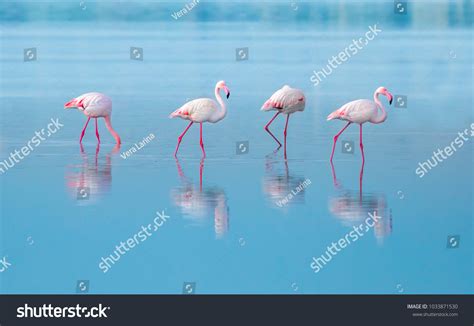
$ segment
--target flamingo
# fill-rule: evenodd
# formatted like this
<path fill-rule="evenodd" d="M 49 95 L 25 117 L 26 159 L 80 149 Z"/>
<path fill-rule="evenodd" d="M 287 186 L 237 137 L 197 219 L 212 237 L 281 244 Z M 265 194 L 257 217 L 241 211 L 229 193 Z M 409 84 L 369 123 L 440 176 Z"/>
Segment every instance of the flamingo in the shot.
<path fill-rule="evenodd" d="M 387 114 L 384 107 L 378 98 L 378 95 L 381 94 L 387 97 L 390 104 L 392 104 L 393 96 L 385 87 L 378 87 L 373 95 L 374 101 L 363 99 L 355 100 L 345 104 L 340 108 L 331 113 L 327 118 L 327 121 L 335 119 L 348 121 L 348 123 L 335 135 L 330 160 L 332 162 L 336 144 L 338 138 L 347 127 L 352 123 L 358 123 L 360 126 L 360 147 L 362 155 L 362 161 L 365 162 L 362 137 L 362 127 L 363 123 L 370 122 L 376 124 L 382 123 L 387 119 Z M 380 108 L 381 114 L 377 113 Z"/>
<path fill-rule="evenodd" d="M 225 118 L 227 111 L 226 106 L 220 94 L 221 88 L 225 91 L 227 99 L 230 97 L 230 91 L 226 85 L 225 81 L 221 80 L 215 85 L 215 96 L 220 106 L 219 110 L 218 105 L 213 99 L 207 98 L 200 98 L 188 102 L 170 114 L 169 118 L 179 117 L 185 120 L 189 120 L 191 121 L 180 136 L 178 137 L 178 141 L 174 155 L 176 158 L 182 139 L 193 123 L 200 123 L 200 144 L 204 159 L 206 156 L 202 136 L 202 126 L 203 122 L 217 123 L 218 122 Z"/>
<path fill-rule="evenodd" d="M 111 121 L 112 107 L 112 102 L 110 98 L 104 94 L 96 92 L 90 92 L 77 97 L 68 102 L 64 105 L 65 109 L 76 108 L 82 111 L 88 118 L 82 131 L 79 142 L 81 143 L 85 133 L 85 131 L 91 118 L 95 118 L 96 136 L 100 145 L 100 138 L 98 130 L 98 118 L 102 117 L 104 118 L 106 127 L 115 139 L 117 144 L 121 145 L 121 140 L 118 134 L 112 127 Z"/>
<path fill-rule="evenodd" d="M 277 143 L 281 147 L 282 145 L 269 129 L 270 124 L 273 122 L 280 113 L 287 115 L 285 127 L 284 132 L 284 153 L 286 158 L 286 144 L 287 130 L 289 118 L 292 113 L 299 111 L 304 111 L 305 105 L 305 96 L 302 90 L 292 88 L 286 85 L 277 91 L 265 102 L 261 108 L 261 111 L 269 111 L 273 110 L 277 111 L 273 117 L 267 124 L 264 128 Z"/>

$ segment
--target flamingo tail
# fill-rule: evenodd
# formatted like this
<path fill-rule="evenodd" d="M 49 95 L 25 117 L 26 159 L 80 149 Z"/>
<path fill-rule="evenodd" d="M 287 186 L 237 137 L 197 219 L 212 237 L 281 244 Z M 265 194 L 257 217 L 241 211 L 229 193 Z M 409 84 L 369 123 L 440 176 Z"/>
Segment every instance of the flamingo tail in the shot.
<path fill-rule="evenodd" d="M 331 120 L 338 119 L 340 118 L 340 114 L 339 110 L 337 110 L 328 115 L 327 120 L 327 121 Z"/>
<path fill-rule="evenodd" d="M 273 104 L 270 100 L 267 100 L 263 105 L 261 108 L 261 111 L 269 111 L 274 109 L 275 108 Z"/>
<path fill-rule="evenodd" d="M 188 115 L 188 111 L 184 109 L 181 107 L 170 114 L 169 116 L 170 120 L 171 118 L 180 117 L 186 117 Z"/>

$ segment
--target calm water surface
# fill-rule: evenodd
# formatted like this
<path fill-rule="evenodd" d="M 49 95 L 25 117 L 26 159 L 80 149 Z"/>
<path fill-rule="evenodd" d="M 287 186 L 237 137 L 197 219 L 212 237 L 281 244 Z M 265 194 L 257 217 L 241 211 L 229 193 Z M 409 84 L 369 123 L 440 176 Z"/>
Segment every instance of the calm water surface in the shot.
<path fill-rule="evenodd" d="M 0 119 L 0 159 L 7 159 L 10 152 L 23 146 L 54 117 L 65 125 L 13 168 L 0 176 L 1 220 L 0 256 L 6 256 L 12 266 L 0 275 L 0 293 L 75 293 L 78 280 L 90 280 L 90 293 L 182 293 L 183 282 L 196 282 L 196 293 L 473 293 L 473 187 L 473 146 L 470 140 L 451 157 L 420 179 L 415 173 L 418 163 L 429 159 L 434 151 L 449 145 L 472 121 L 472 30 L 454 29 L 398 30 L 380 25 L 384 32 L 315 88 L 308 78 L 367 29 L 365 23 L 356 28 L 321 31 L 304 24 L 275 25 L 251 23 L 184 23 L 179 24 L 27 23 L 2 27 Z M 333 171 L 328 161 L 334 134 L 343 126 L 342 122 L 324 120 L 330 112 L 351 99 L 372 97 L 373 91 L 382 84 L 394 94 L 408 95 L 407 109 L 388 107 L 388 119 L 383 125 L 367 125 L 364 129 L 366 160 L 361 183 L 361 159 L 358 146 L 358 127 L 350 127 L 339 140 L 354 141 L 354 154 L 343 154 L 341 144 L 337 147 Z M 217 125 L 204 125 L 204 140 L 208 157 L 201 162 L 198 127 L 193 127 L 184 138 L 178 162 L 172 157 L 177 137 L 187 123 L 166 117 L 188 99 L 213 95 L 213 87 L 220 78 L 226 80 L 231 92 L 228 117 Z M 269 95 L 285 83 L 303 89 L 307 96 L 306 111 L 290 117 L 287 161 L 262 128 L 272 116 L 258 110 Z M 93 90 L 109 94 L 114 101 L 113 125 L 124 141 L 120 149 L 113 148 L 113 140 L 100 120 L 102 145 L 97 148 L 92 124 L 81 149 L 77 141 L 86 117 L 74 110 L 64 110 L 62 105 L 75 96 Z M 310 267 L 312 257 L 323 254 L 327 246 L 343 237 L 375 211 L 384 218 L 358 240 L 339 253 L 316 275 Z M 99 267 L 100 259 L 113 253 L 115 246 L 133 236 L 164 210 L 170 217 L 152 236 L 125 254 L 105 275 Z M 119 155 L 152 132 L 156 139 L 125 160 Z M 23 62 L 23 48 L 37 47 L 38 61 Z M 130 45 L 144 48 L 144 61 L 130 60 Z M 249 61 L 235 61 L 235 48 L 249 47 Z M 454 250 L 446 248 L 449 235 L 460 235 L 460 246 Z M 272 131 L 281 139 L 285 121 L 281 118 L 272 125 Z M 248 154 L 236 155 L 236 145 L 240 141 L 249 141 Z M 78 188 L 89 188 L 89 199 L 78 199 Z M 277 204 L 294 190 L 295 194 L 285 205 Z"/>

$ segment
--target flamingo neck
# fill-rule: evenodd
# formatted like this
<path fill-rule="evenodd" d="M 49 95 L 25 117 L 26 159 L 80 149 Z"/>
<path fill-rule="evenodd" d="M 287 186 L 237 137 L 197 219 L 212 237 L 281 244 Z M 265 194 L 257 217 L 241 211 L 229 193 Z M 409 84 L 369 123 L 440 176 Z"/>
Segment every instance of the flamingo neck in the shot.
<path fill-rule="evenodd" d="M 374 95 L 374 101 L 378 107 L 381 111 L 381 114 L 377 114 L 377 116 L 371 120 L 372 123 L 377 124 L 381 123 L 385 121 L 387 117 L 387 114 L 384 107 L 380 101 L 378 97 L 379 93 L 375 92 Z"/>
<path fill-rule="evenodd" d="M 112 135 L 116 141 L 117 145 L 119 145 L 121 144 L 121 140 L 118 134 L 112 127 L 110 116 L 106 116 L 104 117 L 106 126 L 109 131 Z"/>
<path fill-rule="evenodd" d="M 215 90 L 215 96 L 217 100 L 218 103 L 220 104 L 221 108 L 216 114 L 213 119 L 213 122 L 217 122 L 223 119 L 226 115 L 227 111 L 226 106 L 220 94 L 219 90 L 220 89 L 216 87 Z"/>

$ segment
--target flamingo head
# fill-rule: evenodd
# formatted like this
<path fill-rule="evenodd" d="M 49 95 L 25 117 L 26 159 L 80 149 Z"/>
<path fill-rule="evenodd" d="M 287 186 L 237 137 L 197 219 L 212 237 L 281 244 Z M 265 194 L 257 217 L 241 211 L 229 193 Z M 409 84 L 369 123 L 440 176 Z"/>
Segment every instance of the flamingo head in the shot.
<path fill-rule="evenodd" d="M 392 94 L 384 87 L 380 87 L 376 90 L 376 94 L 381 94 L 387 97 L 391 106 L 393 99 L 393 98 Z"/>
<path fill-rule="evenodd" d="M 218 92 L 221 88 L 222 89 L 226 92 L 226 96 L 228 99 L 230 95 L 230 91 L 226 85 L 225 81 L 222 80 L 220 81 L 216 84 L 216 89 Z"/>
<path fill-rule="evenodd" d="M 67 109 L 76 108 L 82 110 L 84 110 L 85 109 L 83 105 L 83 101 L 84 99 L 80 97 L 76 98 L 75 98 L 66 103 L 65 102 L 64 108 Z"/>

